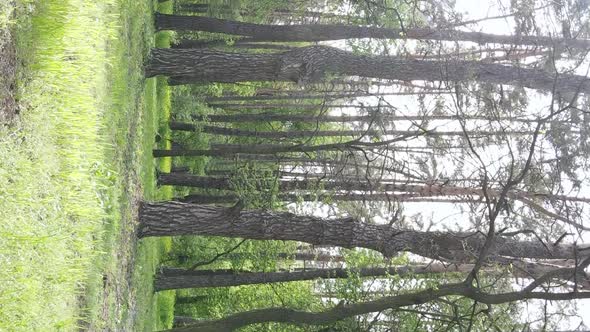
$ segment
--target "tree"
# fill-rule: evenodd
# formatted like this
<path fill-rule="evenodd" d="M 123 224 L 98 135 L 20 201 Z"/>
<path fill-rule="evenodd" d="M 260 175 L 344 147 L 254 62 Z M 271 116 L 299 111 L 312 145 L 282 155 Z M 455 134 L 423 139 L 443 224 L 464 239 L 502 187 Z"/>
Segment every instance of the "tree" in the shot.
<path fill-rule="evenodd" d="M 488 43 L 518 45 L 543 46 L 547 47 L 564 46 L 572 48 L 585 49 L 590 48 L 590 41 L 585 39 L 568 39 L 542 36 L 510 35 L 499 35 L 477 32 L 470 32 L 458 30 L 433 29 L 427 28 L 412 28 L 398 29 L 335 24 L 281 25 L 266 25 L 226 20 L 202 16 L 188 16 L 156 14 L 156 26 L 158 30 L 201 31 L 243 36 L 249 41 L 308 42 L 358 38 L 414 39 L 453 41 L 468 41 L 480 44 Z"/>
<path fill-rule="evenodd" d="M 262 309 L 239 313 L 222 319 L 211 321 L 204 321 L 187 327 L 170 330 L 175 332 L 204 331 L 230 331 L 251 324 L 267 322 L 281 322 L 294 324 L 321 325 L 332 323 L 348 317 L 369 313 L 423 304 L 448 296 L 461 296 L 483 304 L 494 305 L 530 299 L 541 299 L 555 301 L 566 301 L 578 298 L 590 298 L 590 292 L 574 292 L 564 293 L 540 291 L 534 291 L 545 282 L 560 274 L 565 275 L 575 273 L 573 268 L 555 270 L 528 284 L 523 290 L 496 294 L 484 292 L 474 286 L 464 283 L 448 284 L 415 292 L 393 296 L 387 296 L 376 300 L 351 304 L 340 305 L 322 312 L 310 312 L 300 311 L 284 308 L 274 308 Z"/>
<path fill-rule="evenodd" d="M 397 130 L 383 129 L 385 130 L 371 129 L 341 130 L 303 130 L 281 131 L 268 131 L 246 130 L 224 127 L 211 126 L 207 125 L 202 126 L 198 126 L 191 123 L 185 123 L 173 121 L 169 123 L 170 130 L 189 131 L 198 131 L 209 134 L 232 136 L 260 138 L 275 139 L 325 137 L 360 136 L 397 135 L 401 135 L 413 137 L 418 137 L 422 136 L 429 137 L 460 136 L 469 135 L 473 137 L 502 136 L 520 136 L 529 135 L 533 133 L 532 131 L 517 131 L 513 130 L 495 131 L 477 130 L 479 131 L 441 131 L 421 129 L 412 131 L 408 130 Z"/>
<path fill-rule="evenodd" d="M 280 53 L 256 54 L 230 53 L 198 49 L 152 49 L 150 62 L 146 70 L 146 77 L 165 75 L 178 80 L 183 80 L 187 83 L 210 82 L 222 82 L 229 83 L 251 81 L 278 81 L 295 82 L 302 84 L 319 80 L 328 75 L 356 76 L 411 81 L 415 80 L 436 81 L 468 81 L 473 79 L 482 83 L 515 85 L 534 89 L 564 93 L 589 92 L 588 78 L 579 75 L 565 74 L 556 75 L 543 70 L 483 63 L 474 61 L 433 61 L 409 60 L 397 57 L 381 56 L 357 55 L 336 48 L 325 46 L 310 46 Z"/>
<path fill-rule="evenodd" d="M 451 93 L 447 91 L 431 91 L 423 92 L 419 91 L 413 92 L 382 92 L 371 93 L 363 91 L 355 91 L 351 92 L 318 93 L 301 92 L 297 93 L 292 92 L 288 94 L 278 95 L 279 94 L 270 95 L 236 96 L 207 97 L 205 100 L 210 106 L 214 107 L 216 102 L 234 101 L 279 100 L 300 100 L 307 99 L 328 100 L 350 98 L 364 97 L 373 96 L 377 97 L 388 96 L 399 96 L 420 95 L 433 94 L 438 95 Z"/>
<path fill-rule="evenodd" d="M 375 277 L 386 278 L 394 276 L 426 277 L 430 274 L 466 274 L 474 268 L 474 264 L 446 264 L 435 263 L 426 265 L 413 265 L 384 267 L 350 268 L 299 269 L 292 271 L 264 272 L 257 272 L 230 270 L 191 270 L 175 268 L 165 268 L 156 276 L 155 287 L 156 291 L 175 289 L 194 288 L 221 287 L 299 281 L 307 281 L 317 279 L 342 279 L 352 277 Z M 523 264 L 514 260 L 511 264 L 515 265 L 512 274 L 517 277 L 526 278 L 533 276 L 538 277 L 556 269 L 556 266 L 537 264 Z M 504 274 L 501 269 L 492 267 L 485 271 L 491 274 Z M 586 273 L 580 272 L 581 281 L 586 277 Z M 204 300 L 198 296 L 199 301 Z"/>
<path fill-rule="evenodd" d="M 260 210 L 241 211 L 240 207 L 225 208 L 208 205 L 198 205 L 173 201 L 171 202 L 149 203 L 145 202 L 141 204 L 139 216 L 140 220 L 138 237 L 188 235 L 205 235 L 235 237 L 263 240 L 286 240 L 299 241 L 317 245 L 328 245 L 349 248 L 359 247 L 375 250 L 387 257 L 406 251 L 429 258 L 466 262 L 473 261 L 485 242 L 485 236 L 480 233 L 456 233 L 424 232 L 398 229 L 389 225 L 380 225 L 358 222 L 349 218 L 339 219 L 325 219 L 309 216 L 299 216 L 291 213 Z M 547 245 L 539 241 L 520 241 L 497 234 L 487 250 L 491 259 L 498 256 L 521 258 L 554 259 L 574 259 L 590 254 L 588 250 L 572 244 Z"/>
<path fill-rule="evenodd" d="M 513 117 L 471 116 L 441 115 L 398 115 L 382 114 L 376 111 L 371 114 L 363 115 L 353 115 L 349 116 L 345 115 L 340 116 L 326 115 L 300 114 L 283 114 L 267 112 L 261 113 L 214 114 L 208 115 L 191 115 L 191 119 L 195 121 L 226 122 L 240 123 L 241 122 L 268 122 L 272 121 L 322 123 L 337 122 L 345 123 L 354 122 L 369 122 L 373 121 L 378 122 L 408 121 L 439 120 L 456 120 L 473 121 L 477 120 L 488 121 L 502 121 L 522 123 L 534 123 L 539 120 L 534 119 Z M 170 121 L 170 127 L 178 127 L 182 126 L 180 121 Z"/>
<path fill-rule="evenodd" d="M 153 157 L 195 156 L 206 156 L 215 157 L 228 156 L 247 153 L 252 154 L 270 154 L 300 152 L 309 153 L 309 152 L 332 151 L 362 150 L 374 148 L 387 148 L 391 150 L 395 150 L 393 143 L 402 141 L 413 136 L 424 136 L 427 131 L 422 132 L 410 132 L 391 139 L 381 141 L 367 142 L 356 139 L 339 143 L 331 143 L 316 145 L 294 144 L 213 144 L 211 149 L 207 150 L 193 150 L 175 149 L 169 150 L 153 149 Z"/>

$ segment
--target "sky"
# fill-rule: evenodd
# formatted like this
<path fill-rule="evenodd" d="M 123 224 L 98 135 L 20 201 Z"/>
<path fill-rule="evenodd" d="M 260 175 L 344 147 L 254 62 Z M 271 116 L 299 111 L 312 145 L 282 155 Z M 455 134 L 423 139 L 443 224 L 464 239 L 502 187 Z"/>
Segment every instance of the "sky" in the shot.
<path fill-rule="evenodd" d="M 444 227 L 463 228 L 468 224 L 467 217 L 468 213 L 461 212 L 461 210 L 448 204 L 425 204 L 416 203 L 404 205 L 404 213 L 409 216 L 421 213 L 427 218 L 432 218 L 437 225 L 433 229 L 440 229 Z M 505 14 L 510 7 L 510 1 L 502 0 L 496 1 L 456 0 L 455 9 L 462 14 L 464 20 L 476 19 Z M 481 22 L 475 25 L 470 25 L 466 30 L 509 35 L 514 33 L 514 21 L 511 17 Z M 551 98 L 530 92 L 530 110 L 541 109 L 549 104 Z M 414 97 L 396 97 L 386 97 L 390 103 L 397 105 L 406 105 L 406 110 L 411 113 L 415 111 L 412 107 L 416 108 Z M 584 318 L 585 324 L 590 326 L 590 300 L 577 300 L 577 313 Z M 541 312 L 542 307 L 539 301 L 523 305 L 523 319 L 529 318 L 526 316 L 538 316 Z M 561 320 L 559 328 L 563 330 L 576 328 L 580 323 L 580 319 L 570 318 Z M 539 16 L 538 24 L 547 23 L 547 31 L 557 32 L 552 27 L 556 23 L 547 21 L 545 16 Z M 328 209 L 324 206 L 323 208 L 315 208 L 314 215 L 328 215 Z M 501 153 L 497 150 L 491 149 L 485 152 L 490 158 L 494 158 L 494 154 Z M 590 237 L 586 234 L 577 240 L 590 244 Z M 590 198 L 590 189 L 586 187 L 582 195 Z M 449 128 L 450 124 L 444 124 L 444 130 L 453 130 Z M 516 289 L 521 287 L 522 282 L 514 284 Z M 558 307 L 551 305 L 554 310 L 560 310 Z M 331 45 L 342 46 L 340 42 Z M 308 209 L 302 209 L 297 212 L 303 212 Z M 380 220 L 385 223 L 388 220 Z M 544 12 L 538 11 L 540 15 Z"/>

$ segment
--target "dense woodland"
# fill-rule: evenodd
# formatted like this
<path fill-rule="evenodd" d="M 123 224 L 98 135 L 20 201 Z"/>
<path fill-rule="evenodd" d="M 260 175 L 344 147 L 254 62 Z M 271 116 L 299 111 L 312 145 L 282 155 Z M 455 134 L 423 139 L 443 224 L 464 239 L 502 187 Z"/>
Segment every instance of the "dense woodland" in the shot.
<path fill-rule="evenodd" d="M 144 201 L 139 208 L 139 238 L 174 236 L 172 252 L 156 276 L 155 290 L 176 290 L 175 331 L 388 331 L 549 331 L 564 327 L 586 329 L 579 308 L 588 305 L 590 250 L 587 244 L 589 195 L 587 155 L 590 151 L 588 100 L 588 8 L 580 1 L 515 1 L 498 16 L 467 19 L 445 1 L 349 0 L 296 1 L 174 1 L 174 14 L 155 14 L 156 29 L 176 32 L 170 48 L 152 48 L 145 70 L 146 77 L 163 76 L 173 88 L 171 130 L 170 149 L 153 149 L 155 158 L 173 157 L 172 171 L 158 173 L 159 186 L 174 186 L 174 201 Z M 492 20 L 510 32 L 482 30 Z"/>

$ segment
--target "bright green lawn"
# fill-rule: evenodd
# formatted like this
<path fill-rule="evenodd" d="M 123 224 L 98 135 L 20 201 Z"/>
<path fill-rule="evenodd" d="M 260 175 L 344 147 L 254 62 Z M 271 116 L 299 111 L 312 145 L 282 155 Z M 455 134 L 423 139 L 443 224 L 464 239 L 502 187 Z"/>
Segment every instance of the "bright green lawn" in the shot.
<path fill-rule="evenodd" d="M 97 330 L 150 330 L 163 328 L 170 324 L 172 317 L 173 295 L 164 293 L 153 297 L 151 290 L 152 276 L 160 258 L 170 247 L 170 239 L 142 240 L 137 247 L 134 232 L 137 203 L 142 198 L 161 199 L 170 197 L 171 192 L 156 189 L 154 183 L 155 161 L 150 157 L 156 132 L 169 112 L 169 90 L 163 81 L 142 79 L 142 67 L 149 49 L 154 43 L 152 21 L 153 4 L 146 0 L 46 0 L 37 4 L 30 17 L 22 0 L 18 0 L 16 16 L 9 23 L 17 38 L 18 56 L 26 64 L 20 69 L 17 90 L 21 112 L 17 121 L 9 126 L 0 126 L 0 262 L 0 331 L 66 330 L 87 327 Z M 0 18 L 12 8 L 1 6 Z M 169 168 L 169 161 L 165 160 L 158 167 Z M 6 25 L 9 20 L 0 20 L 0 28 Z M 167 42 L 165 37 L 159 37 L 159 42 Z"/>

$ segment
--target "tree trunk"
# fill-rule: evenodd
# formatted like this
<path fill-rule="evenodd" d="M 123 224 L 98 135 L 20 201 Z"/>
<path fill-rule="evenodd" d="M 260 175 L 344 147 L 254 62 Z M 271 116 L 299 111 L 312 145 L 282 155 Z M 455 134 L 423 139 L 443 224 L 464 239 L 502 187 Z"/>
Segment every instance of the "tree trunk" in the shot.
<path fill-rule="evenodd" d="M 210 189 L 225 190 L 231 190 L 232 187 L 230 179 L 227 177 L 218 177 L 200 176 L 194 175 L 187 173 L 160 173 L 157 180 L 159 185 L 163 185 L 186 186 Z"/>
<path fill-rule="evenodd" d="M 483 130 L 477 131 L 442 131 L 426 130 L 418 131 L 396 130 L 365 130 L 361 129 L 355 130 L 304 130 L 282 131 L 262 131 L 237 129 L 225 127 L 209 126 L 197 126 L 191 123 L 185 123 L 173 121 L 169 123 L 170 130 L 189 131 L 197 131 L 208 134 L 219 135 L 258 138 L 264 138 L 277 140 L 282 139 L 307 138 L 318 137 L 341 137 L 345 136 L 352 137 L 385 135 L 399 135 L 419 137 L 463 136 L 467 135 L 472 138 L 479 138 L 495 136 L 517 136 L 532 135 L 535 131 L 516 131 L 512 130 L 500 131 L 487 131 Z"/>
<path fill-rule="evenodd" d="M 431 184 L 409 184 L 407 180 L 385 180 L 373 179 L 373 184 L 360 179 L 353 181 L 332 180 L 326 181 L 319 179 L 280 179 L 278 188 L 282 191 L 307 190 L 318 188 L 325 190 L 332 190 L 353 192 L 358 191 L 404 192 L 409 194 L 413 197 L 469 196 L 475 196 L 484 197 L 484 191 L 480 188 L 461 187 L 437 183 Z M 228 177 L 217 177 L 197 176 L 185 173 L 160 173 L 159 183 L 163 184 L 227 190 L 231 190 L 231 183 Z M 522 201 L 529 205 L 531 200 L 540 199 L 560 200 L 564 201 L 590 203 L 590 199 L 586 197 L 581 197 L 522 191 L 507 192 L 508 198 Z M 487 188 L 487 197 L 496 198 L 500 196 L 501 189 Z"/>
<path fill-rule="evenodd" d="M 260 284 L 265 284 L 281 282 L 304 281 L 318 279 L 338 279 L 347 278 L 353 275 L 361 277 L 383 277 L 397 275 L 401 276 L 411 274 L 462 272 L 470 272 L 473 268 L 473 264 L 455 265 L 432 264 L 421 266 L 402 266 L 385 268 L 377 267 L 351 270 L 346 268 L 336 268 L 273 272 L 218 271 L 212 270 L 192 270 L 176 269 L 171 273 L 158 273 L 155 280 L 155 290 L 158 291 L 175 289 L 221 287 Z"/>
<path fill-rule="evenodd" d="M 209 5 L 207 4 L 187 3 L 179 3 L 178 5 L 178 9 L 182 11 L 188 12 L 199 13 L 207 13 L 209 9 Z M 162 14 L 157 14 L 160 15 Z"/>
<path fill-rule="evenodd" d="M 156 14 L 156 26 L 158 30 L 199 31 L 245 36 L 251 41 L 302 42 L 314 42 L 345 39 L 360 38 L 401 39 L 435 40 L 448 41 L 468 41 L 480 44 L 490 43 L 499 44 L 540 46 L 549 47 L 564 46 L 572 48 L 585 49 L 590 48 L 590 41 L 585 39 L 568 39 L 542 36 L 508 35 L 499 35 L 487 33 L 424 28 L 413 28 L 399 29 L 333 24 L 285 25 L 267 25 L 234 21 L 202 16 L 187 16 L 160 14 Z"/>
<path fill-rule="evenodd" d="M 401 115 L 375 114 L 371 115 L 335 116 L 326 115 L 290 114 L 266 113 L 256 113 L 252 114 L 238 113 L 239 114 L 223 115 L 214 114 L 212 115 L 190 115 L 194 121 L 207 121 L 220 123 L 229 122 L 237 123 L 242 122 L 269 122 L 273 121 L 282 122 L 299 122 L 322 123 L 339 122 L 343 123 L 354 122 L 364 122 L 377 121 L 381 122 L 404 121 L 424 121 L 445 120 L 449 121 L 453 120 L 478 121 L 502 121 L 524 123 L 537 123 L 536 119 L 526 119 L 510 117 L 503 117 L 469 116 L 441 115 L 411 115 L 405 116 Z"/>
<path fill-rule="evenodd" d="M 362 91 L 358 92 L 328 93 L 317 93 L 315 94 L 307 92 L 297 93 L 292 93 L 285 95 L 273 94 L 275 95 L 234 96 L 208 97 L 204 100 L 213 107 L 215 107 L 215 102 L 236 101 L 254 101 L 258 100 L 262 101 L 267 100 L 294 100 L 311 99 L 328 100 L 348 98 L 366 97 L 375 96 L 396 96 L 421 95 L 432 94 L 436 95 L 445 94 L 449 94 L 451 93 L 446 91 L 436 92 L 429 91 L 425 92 L 394 92 L 372 93 Z"/>
<path fill-rule="evenodd" d="M 350 193 L 346 194 L 307 194 L 281 193 L 276 196 L 278 200 L 286 202 L 295 202 L 302 201 L 307 202 L 312 201 L 351 202 L 384 202 L 429 203 L 474 203 L 473 199 L 463 198 L 443 198 L 419 197 L 406 194 L 373 194 L 369 193 L 357 194 Z M 235 195 L 228 195 L 216 196 L 195 194 L 191 194 L 174 200 L 177 201 L 196 204 L 229 204 L 236 203 L 239 198 Z"/>
<path fill-rule="evenodd" d="M 199 194 L 190 194 L 182 198 L 178 198 L 174 200 L 187 203 L 200 204 L 223 204 L 236 203 L 239 198 L 238 196 L 233 194 L 220 196 L 207 195 Z"/>
<path fill-rule="evenodd" d="M 143 202 L 140 207 L 139 216 L 140 222 L 138 237 L 191 235 L 218 236 L 263 240 L 287 240 L 304 242 L 315 245 L 325 245 L 349 248 L 361 247 L 378 251 L 388 258 L 400 252 L 409 252 L 425 257 L 450 261 L 472 262 L 481 250 L 486 238 L 480 233 L 457 233 L 425 232 L 397 229 L 391 226 L 365 223 L 349 219 L 326 219 L 310 216 L 299 216 L 288 212 L 266 211 L 262 210 L 238 211 L 234 208 L 224 208 L 208 205 L 197 205 L 171 201 L 167 202 L 151 203 Z M 555 259 L 578 259 L 589 254 L 589 250 L 569 244 L 550 245 L 537 241 L 520 241 L 498 234 L 494 239 L 487 257 L 492 258 L 497 255 L 520 258 Z"/>
<path fill-rule="evenodd" d="M 175 149 L 169 150 L 153 149 L 153 156 L 157 158 L 162 157 L 194 157 L 198 156 L 221 157 L 235 156 L 241 154 L 249 154 L 274 155 L 282 153 L 292 153 L 329 152 L 350 152 L 362 150 L 367 151 L 386 148 L 389 151 L 411 152 L 421 150 L 426 150 L 431 151 L 435 147 L 403 147 L 393 145 L 396 143 L 417 137 L 426 136 L 428 132 L 407 132 L 410 134 L 403 134 L 387 140 L 371 142 L 366 142 L 356 139 L 343 142 L 322 144 L 318 145 L 292 144 L 212 144 L 211 149 L 205 150 L 191 150 Z"/>
<path fill-rule="evenodd" d="M 200 295 L 198 296 L 188 296 L 176 297 L 175 302 L 176 305 L 181 304 L 192 304 L 200 302 L 206 302 L 209 297 L 205 295 Z"/>
<path fill-rule="evenodd" d="M 445 285 L 395 296 L 387 296 L 371 301 L 339 305 L 321 312 L 300 311 L 284 308 L 273 308 L 253 310 L 236 314 L 216 320 L 205 321 L 183 328 L 170 330 L 170 332 L 195 332 L 232 331 L 244 326 L 260 323 L 275 322 L 302 325 L 325 325 L 359 315 L 377 312 L 409 306 L 414 306 L 430 302 L 446 296 L 461 296 L 483 304 L 493 305 L 514 302 L 529 299 L 540 299 L 552 301 L 568 301 L 578 298 L 590 298 L 590 293 L 585 292 L 561 293 L 555 293 L 544 291 L 525 290 L 506 293 L 485 293 L 478 289 L 464 283 Z"/>
<path fill-rule="evenodd" d="M 193 324 L 197 324 L 201 322 L 203 322 L 202 321 L 186 316 L 174 316 L 173 326 L 177 328 L 180 327 L 184 327 L 189 326 Z"/>
<path fill-rule="evenodd" d="M 255 49 L 262 49 L 285 50 L 291 50 L 297 46 L 292 46 L 280 44 L 258 43 L 249 42 L 237 40 L 231 45 L 228 44 L 228 41 L 224 40 L 206 40 L 192 39 L 182 38 L 171 45 L 171 48 L 208 48 L 223 47 Z"/>
<path fill-rule="evenodd" d="M 247 110 L 268 109 L 275 110 L 290 109 L 306 111 L 320 110 L 324 110 L 336 108 L 345 108 L 371 111 L 375 109 L 375 107 L 350 104 L 311 104 L 289 103 L 252 103 L 248 104 L 242 103 L 221 103 L 217 104 L 214 104 L 214 107 L 229 110 Z M 383 105 L 382 109 L 393 109 Z"/>
<path fill-rule="evenodd" d="M 436 149 L 436 147 L 428 146 L 415 146 L 405 147 L 393 144 L 418 137 L 425 137 L 429 136 L 427 131 L 422 132 L 408 132 L 390 139 L 381 141 L 367 142 L 355 139 L 339 143 L 331 143 L 316 145 L 292 144 L 212 144 L 210 149 L 206 150 L 192 150 L 174 149 L 170 150 L 154 149 L 153 154 L 154 158 L 165 157 L 195 157 L 200 156 L 217 157 L 221 158 L 247 154 L 254 155 L 273 155 L 285 153 L 335 152 L 345 152 L 352 153 L 359 150 L 366 151 L 374 151 L 377 149 L 386 149 L 391 152 L 395 152 L 420 153 L 421 150 L 426 150 L 426 153 L 430 153 Z M 456 149 L 464 150 L 463 146 L 444 147 L 445 150 Z"/>
<path fill-rule="evenodd" d="M 345 268 L 301 269 L 293 271 L 267 272 L 255 272 L 224 270 L 196 270 L 174 269 L 169 273 L 164 272 L 157 274 L 155 282 L 155 291 L 176 289 L 221 287 L 299 281 L 305 281 L 317 279 L 343 279 L 351 276 L 360 277 L 380 277 L 452 273 L 467 273 L 473 270 L 474 264 L 446 264 L 435 263 L 427 265 L 412 265 L 388 267 L 377 267 L 354 269 Z M 520 263 L 515 261 L 512 276 L 520 278 L 538 277 L 556 269 L 556 266 L 530 263 Z M 486 268 L 486 272 L 500 274 L 502 270 L 491 268 Z M 582 271 L 581 275 L 586 276 Z"/>
<path fill-rule="evenodd" d="M 557 76 L 546 71 L 470 61 L 435 61 L 409 60 L 397 57 L 358 55 L 332 47 L 319 45 L 305 47 L 281 53 L 259 54 L 228 53 L 197 49 L 152 49 L 151 60 L 146 70 L 146 77 L 164 75 L 196 83 L 203 82 L 222 82 L 229 83 L 249 81 L 287 81 L 302 84 L 321 80 L 328 74 L 333 75 L 356 76 L 409 81 L 417 80 L 432 81 L 449 81 L 460 82 L 474 80 L 482 83 L 515 85 L 540 90 L 562 93 L 589 92 L 588 78 L 579 75 L 561 74 Z"/>

